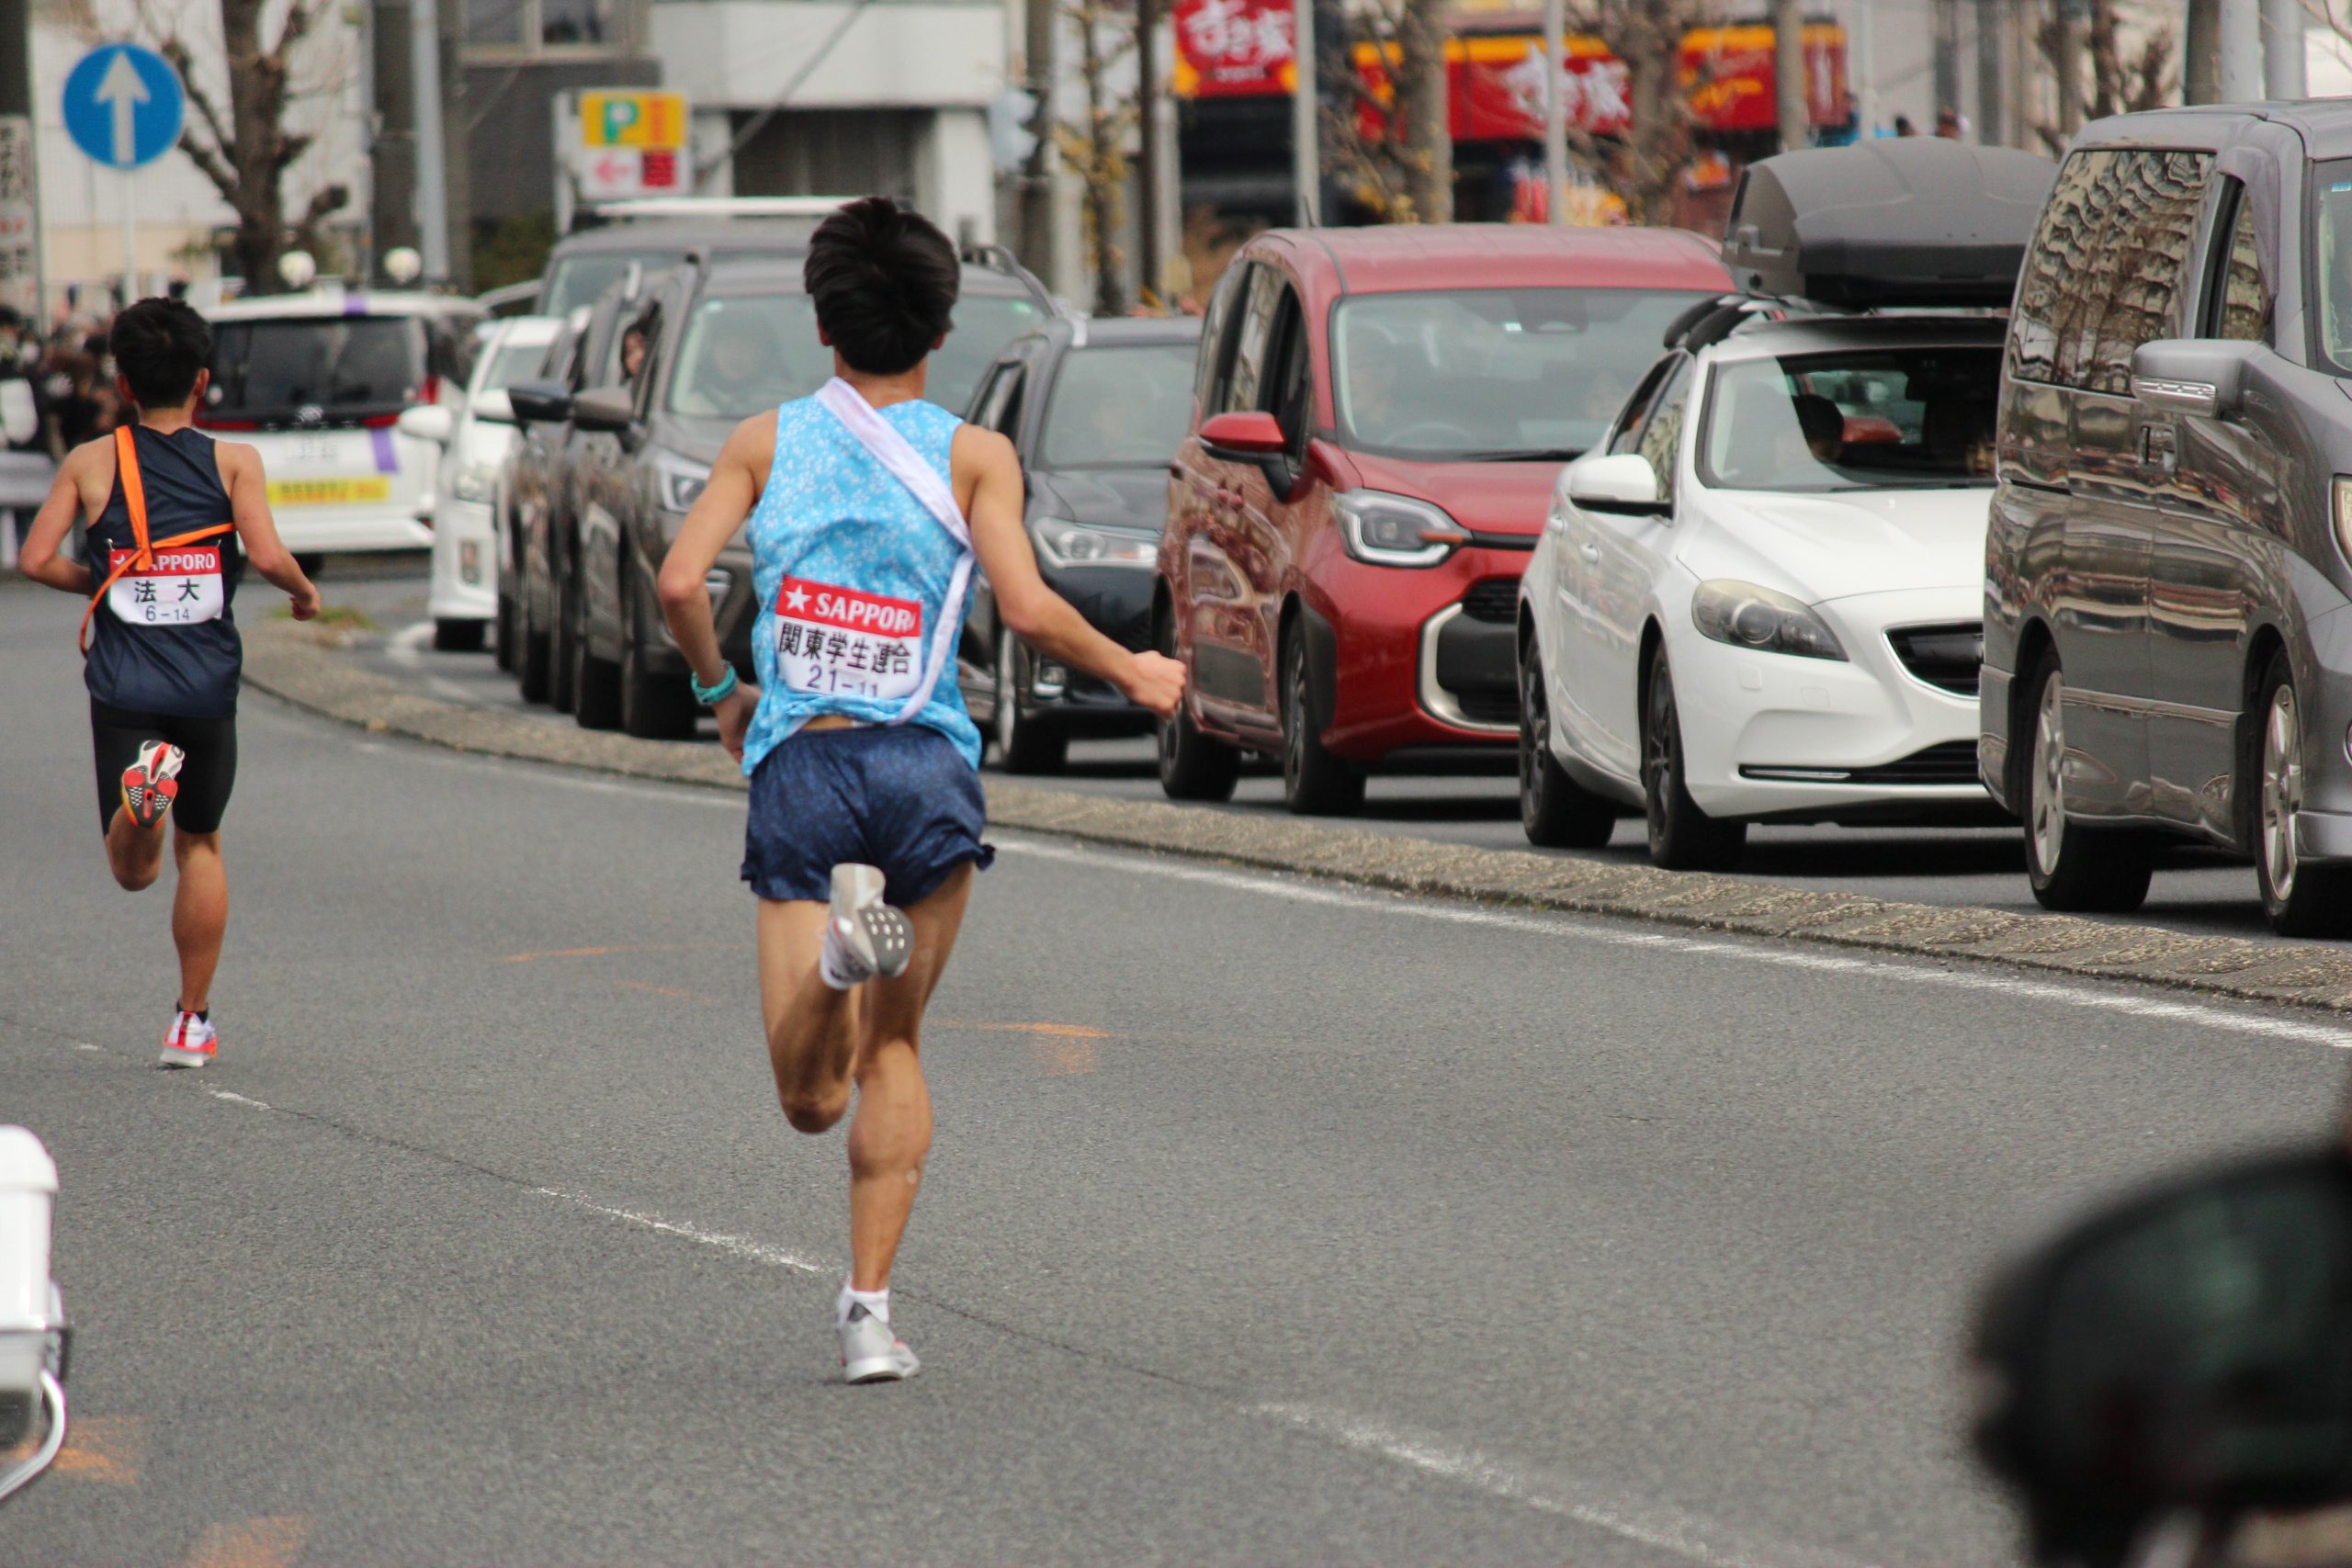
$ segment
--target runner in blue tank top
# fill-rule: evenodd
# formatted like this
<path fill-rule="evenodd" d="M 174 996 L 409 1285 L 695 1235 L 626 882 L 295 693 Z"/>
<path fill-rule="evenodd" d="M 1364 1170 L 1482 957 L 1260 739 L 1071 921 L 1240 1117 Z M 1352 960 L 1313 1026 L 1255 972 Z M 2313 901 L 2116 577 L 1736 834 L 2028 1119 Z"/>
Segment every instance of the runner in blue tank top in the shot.
<path fill-rule="evenodd" d="M 857 1101 L 850 1132 L 852 1269 L 834 1306 L 843 1377 L 852 1383 L 907 1377 L 920 1363 L 891 1328 L 888 1282 L 931 1143 L 932 1109 L 918 1059 L 922 1017 L 956 942 L 976 866 L 985 866 L 978 734 L 964 708 L 953 667 L 976 560 L 1009 627 L 1047 659 L 1098 675 L 1165 718 L 1182 694 L 1182 666 L 1153 653 L 1132 653 L 1097 632 L 1041 580 L 1023 523 L 1023 481 L 1012 443 L 922 400 L 928 356 L 948 332 L 960 274 L 953 246 L 932 223 L 882 197 L 867 197 L 832 214 L 812 238 L 804 274 L 822 342 L 834 351 L 835 378 L 815 395 L 744 422 L 731 435 L 661 569 L 660 593 L 669 627 L 752 783 L 743 874 L 756 896 L 759 977 L 772 1067 L 787 1120 L 804 1134 L 826 1132 Z M 721 549 L 748 523 L 760 613 L 753 636 L 756 686 L 741 683 L 718 646 L 705 581 Z"/>
<path fill-rule="evenodd" d="M 184 302 L 159 299 L 134 303 L 117 317 L 110 342 L 120 393 L 139 412 L 136 425 L 71 452 L 25 543 L 20 566 L 32 580 L 93 599 L 84 624 L 99 814 L 109 867 L 121 887 L 141 891 L 158 878 L 167 814 L 178 874 L 172 919 L 181 973 L 179 1000 L 162 1048 L 164 1066 L 203 1066 L 218 1056 L 208 997 L 226 931 L 227 891 L 220 829 L 236 772 L 235 711 L 242 651 L 231 608 L 245 566 L 290 594 L 298 620 L 316 615 L 320 596 L 279 541 L 267 503 L 260 455 L 250 446 L 216 443 L 192 427 L 209 386 L 211 333 Z M 86 520 L 89 565 L 62 558 L 59 549 L 76 519 Z"/>

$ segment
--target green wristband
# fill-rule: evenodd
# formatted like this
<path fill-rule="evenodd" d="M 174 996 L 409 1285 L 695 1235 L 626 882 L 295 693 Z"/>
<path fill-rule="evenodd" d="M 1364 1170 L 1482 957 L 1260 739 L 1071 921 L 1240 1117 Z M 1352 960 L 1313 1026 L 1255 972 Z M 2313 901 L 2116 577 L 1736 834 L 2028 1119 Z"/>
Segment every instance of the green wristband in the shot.
<path fill-rule="evenodd" d="M 706 688 L 693 673 L 689 671 L 689 684 L 695 697 L 702 705 L 714 707 L 736 691 L 740 682 L 737 671 L 729 663 L 719 681 Z"/>

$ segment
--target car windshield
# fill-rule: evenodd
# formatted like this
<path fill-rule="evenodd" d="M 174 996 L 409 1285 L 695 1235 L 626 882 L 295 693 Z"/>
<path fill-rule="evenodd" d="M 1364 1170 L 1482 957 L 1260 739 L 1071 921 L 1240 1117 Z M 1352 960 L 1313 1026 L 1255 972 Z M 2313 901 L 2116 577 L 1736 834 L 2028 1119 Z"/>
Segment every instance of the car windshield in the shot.
<path fill-rule="evenodd" d="M 2328 357 L 2336 367 L 2352 372 L 2352 159 L 2324 163 L 2316 166 L 2316 199 L 2314 206 L 2316 286 L 2312 291 L 2319 299 L 2324 342 Z"/>
<path fill-rule="evenodd" d="M 1065 357 L 1054 386 L 1044 429 L 1041 463 L 1047 468 L 1155 468 L 1166 465 L 1182 439 L 1190 415 L 1195 350 L 1188 344 L 1088 347 Z"/>
<path fill-rule="evenodd" d="M 622 278 L 632 264 L 640 265 L 650 271 L 676 265 L 683 252 L 674 246 L 666 250 L 588 252 L 563 257 L 554 263 L 535 313 L 560 316 L 578 306 L 594 304 L 608 287 Z"/>
<path fill-rule="evenodd" d="M 426 377 L 424 325 L 419 319 L 403 316 L 324 316 L 225 321 L 215 325 L 209 413 L 226 417 L 287 414 L 314 405 L 329 416 L 355 410 L 396 410 L 417 397 Z"/>
<path fill-rule="evenodd" d="M 980 379 L 1005 344 L 1045 321 L 1047 312 L 1038 302 L 1025 296 L 965 295 L 953 309 L 953 327 L 942 347 L 932 355 L 926 381 L 925 400 L 959 413 L 967 408 Z"/>
<path fill-rule="evenodd" d="M 1357 296 L 1341 303 L 1334 325 L 1334 372 L 1340 428 L 1351 447 L 1421 460 L 1562 460 L 1578 455 L 1600 438 L 1628 393 L 1656 358 L 1664 330 L 1699 294 L 1623 288 L 1544 288 L 1434 291 Z"/>
<path fill-rule="evenodd" d="M 816 391 L 832 375 L 832 355 L 818 338 L 811 302 L 806 294 L 715 297 L 699 302 L 688 320 L 668 389 L 669 411 L 686 417 L 740 419 Z"/>
<path fill-rule="evenodd" d="M 548 345 L 542 342 L 526 343 L 510 338 L 500 344 L 482 371 L 481 385 L 482 389 L 506 389 L 517 381 L 535 378 L 547 357 Z"/>
<path fill-rule="evenodd" d="M 1722 366 L 1712 376 L 1699 467 L 1703 482 L 1720 488 L 1786 491 L 1834 491 L 1897 487 L 1949 487 L 1990 483 L 2000 353 L 1993 344 L 1849 351 L 1747 360 Z"/>

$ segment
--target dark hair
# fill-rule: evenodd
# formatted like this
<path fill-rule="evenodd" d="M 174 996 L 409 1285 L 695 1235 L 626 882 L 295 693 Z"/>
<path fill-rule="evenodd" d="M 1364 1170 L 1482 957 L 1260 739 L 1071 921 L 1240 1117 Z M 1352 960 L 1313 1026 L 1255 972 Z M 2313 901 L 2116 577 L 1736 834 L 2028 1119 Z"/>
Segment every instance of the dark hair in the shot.
<path fill-rule="evenodd" d="M 108 345 L 117 367 L 141 409 L 169 408 L 186 401 L 193 391 L 198 374 L 208 367 L 212 350 L 212 333 L 201 315 L 181 300 L 153 297 L 135 303 L 119 312 L 113 324 Z"/>
<path fill-rule="evenodd" d="M 913 368 L 949 329 L 960 286 L 960 266 L 952 243 L 938 228 L 918 213 L 885 197 L 869 197 L 845 205 L 825 220 L 813 235 L 804 268 L 804 282 L 821 326 L 849 367 L 871 375 L 896 375 Z"/>

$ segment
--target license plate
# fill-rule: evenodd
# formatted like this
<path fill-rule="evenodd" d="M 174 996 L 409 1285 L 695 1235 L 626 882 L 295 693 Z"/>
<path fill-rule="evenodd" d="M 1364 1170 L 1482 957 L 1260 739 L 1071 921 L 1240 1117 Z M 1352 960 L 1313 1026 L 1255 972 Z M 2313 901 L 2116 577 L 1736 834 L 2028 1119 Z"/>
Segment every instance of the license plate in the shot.
<path fill-rule="evenodd" d="M 391 483 L 390 477 L 377 477 L 275 480 L 267 486 L 268 500 L 273 506 L 304 506 L 381 502 L 390 500 Z"/>

